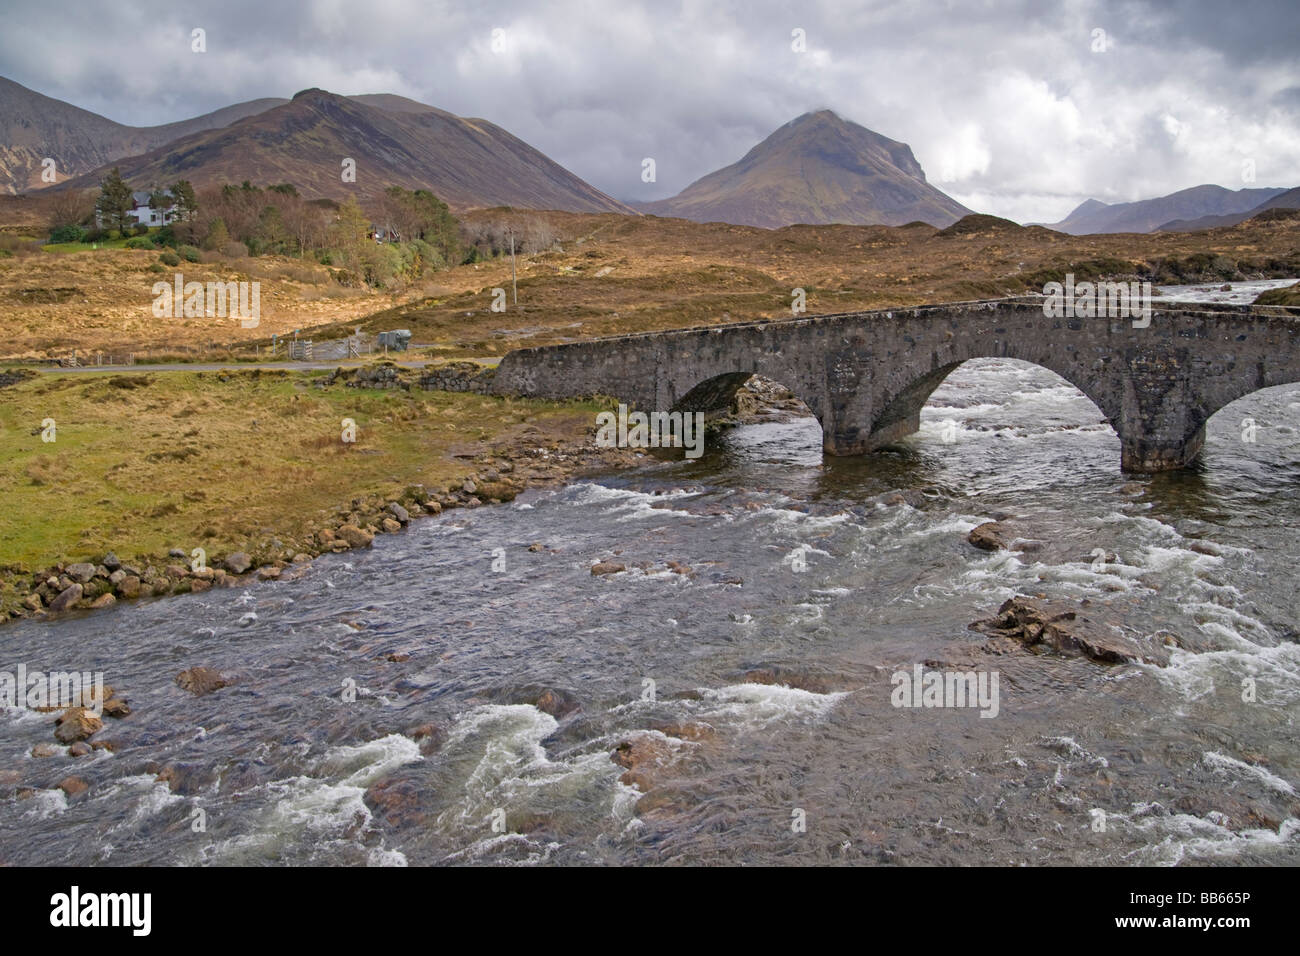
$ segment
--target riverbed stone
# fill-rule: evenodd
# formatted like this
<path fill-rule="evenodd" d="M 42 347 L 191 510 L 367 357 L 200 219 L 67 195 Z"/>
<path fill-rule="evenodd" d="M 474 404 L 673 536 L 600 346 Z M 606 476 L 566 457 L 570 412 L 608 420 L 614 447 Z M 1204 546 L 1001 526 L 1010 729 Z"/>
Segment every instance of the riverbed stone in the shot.
<path fill-rule="evenodd" d="M 1098 663 L 1116 664 L 1142 662 L 1164 666 L 1169 661 L 1169 652 L 1164 643 L 1157 640 L 1141 641 L 1122 632 L 1117 624 L 1058 602 L 1034 601 L 1022 596 L 1014 596 L 1000 606 L 996 617 L 971 623 L 970 628 L 1000 640 L 1009 639 L 1034 652 L 1053 651 L 1064 656 L 1085 657 Z"/>
<path fill-rule="evenodd" d="M 215 669 L 205 666 L 198 666 L 187 669 L 176 676 L 175 682 L 178 686 L 196 696 L 203 696 L 216 691 L 229 685 L 230 681 Z"/>
<path fill-rule="evenodd" d="M 67 776 L 57 784 L 57 788 L 63 790 L 66 795 L 70 797 L 75 797 L 85 792 L 89 789 L 89 785 L 84 779 L 74 776 Z"/>
<path fill-rule="evenodd" d="M 50 611 L 57 613 L 65 611 L 75 606 L 77 602 L 81 600 L 83 593 L 83 586 L 79 583 L 74 583 L 58 593 L 50 604 Z"/>
<path fill-rule="evenodd" d="M 351 524 L 344 524 L 337 529 L 337 537 L 345 542 L 349 548 L 358 548 L 369 547 L 373 542 L 374 535 L 370 532 Z"/>
<path fill-rule="evenodd" d="M 223 563 L 224 568 L 231 573 L 236 574 L 243 574 L 251 567 L 252 561 L 249 555 L 244 552 L 236 552 L 227 556 Z"/>
<path fill-rule="evenodd" d="M 403 525 L 409 523 L 410 519 L 410 514 L 399 502 L 390 502 L 387 506 L 387 510 L 392 516 L 395 519 Z"/>
<path fill-rule="evenodd" d="M 990 551 L 1004 550 L 1007 546 L 1008 530 L 1001 522 L 993 521 L 983 523 L 977 526 L 970 531 L 967 537 L 968 542 L 981 550 Z"/>
<path fill-rule="evenodd" d="M 591 567 L 590 572 L 592 576 L 600 576 L 614 574 L 622 572 L 626 570 L 625 565 L 621 563 L 609 560 L 604 560 L 597 563 Z"/>
<path fill-rule="evenodd" d="M 70 707 L 57 718 L 54 736 L 60 743 L 69 744 L 86 739 L 103 728 L 102 720 L 83 707 Z"/>

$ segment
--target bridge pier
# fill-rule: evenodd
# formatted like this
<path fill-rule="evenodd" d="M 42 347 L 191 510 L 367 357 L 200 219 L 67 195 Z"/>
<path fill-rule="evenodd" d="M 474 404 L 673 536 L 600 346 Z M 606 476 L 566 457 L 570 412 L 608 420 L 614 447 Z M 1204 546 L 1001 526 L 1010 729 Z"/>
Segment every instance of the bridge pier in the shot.
<path fill-rule="evenodd" d="M 1205 440 L 1205 428 L 1203 424 L 1190 438 L 1171 441 L 1155 434 L 1121 435 L 1121 467 L 1123 471 L 1149 473 L 1175 470 L 1189 466 L 1200 453 Z"/>

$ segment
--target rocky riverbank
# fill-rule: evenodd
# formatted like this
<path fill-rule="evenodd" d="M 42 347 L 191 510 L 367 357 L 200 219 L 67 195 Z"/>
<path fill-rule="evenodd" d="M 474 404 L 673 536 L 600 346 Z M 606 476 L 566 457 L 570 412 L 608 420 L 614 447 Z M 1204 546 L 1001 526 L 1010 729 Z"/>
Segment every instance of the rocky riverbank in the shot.
<path fill-rule="evenodd" d="M 225 554 L 175 548 L 151 559 L 123 562 L 111 551 L 81 561 L 55 564 L 31 575 L 9 573 L 10 583 L 25 595 L 20 606 L 0 613 L 4 617 L 40 617 L 111 606 L 118 601 L 200 592 L 216 587 L 241 587 L 257 581 L 288 579 L 304 572 L 318 555 L 368 548 L 377 535 L 399 533 L 413 520 L 458 508 L 471 508 L 508 502 L 528 488 L 551 486 L 588 475 L 630 467 L 644 460 L 643 452 L 595 447 L 590 438 L 555 440 L 534 432 L 467 460 L 463 479 L 435 487 L 412 484 L 400 496 L 361 496 L 337 507 L 332 515 L 305 520 L 296 533 L 281 535 Z"/>

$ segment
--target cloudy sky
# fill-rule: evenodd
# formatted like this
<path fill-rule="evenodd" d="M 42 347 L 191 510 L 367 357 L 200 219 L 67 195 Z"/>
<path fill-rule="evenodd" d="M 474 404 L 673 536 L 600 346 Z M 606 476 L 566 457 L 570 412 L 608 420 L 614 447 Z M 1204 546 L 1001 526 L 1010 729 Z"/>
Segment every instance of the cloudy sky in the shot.
<path fill-rule="evenodd" d="M 500 124 L 617 199 L 638 200 L 670 196 L 703 174 L 733 162 L 774 129 L 804 112 L 825 108 L 911 146 L 931 181 L 971 208 L 1023 221 L 1055 221 L 1088 196 L 1111 202 L 1144 198 L 1207 182 L 1229 187 L 1300 185 L 1300 5 L 1294 0 L 1184 0 L 1178 4 L 1137 0 L 940 0 L 896 3 L 561 0 L 545 3 L 420 0 L 320 0 L 296 4 L 248 0 L 208 3 L 74 0 L 57 4 L 7 4 L 0 17 L 0 76 L 132 126 L 175 121 L 244 99 L 290 95 L 313 85 L 343 94 L 390 92 Z M 656 159 L 657 182 L 640 181 L 644 157 Z M 191 52 L 193 29 L 206 31 L 206 53 Z"/>

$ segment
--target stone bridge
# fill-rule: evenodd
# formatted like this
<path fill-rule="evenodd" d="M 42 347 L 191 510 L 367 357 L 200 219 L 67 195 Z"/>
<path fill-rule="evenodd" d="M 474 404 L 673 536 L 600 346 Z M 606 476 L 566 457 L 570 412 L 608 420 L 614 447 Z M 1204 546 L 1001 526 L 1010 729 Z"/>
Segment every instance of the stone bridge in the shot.
<path fill-rule="evenodd" d="M 1046 318 L 1040 297 L 1026 297 L 797 318 L 629 335 L 513 351 L 502 359 L 491 389 L 494 393 L 556 398 L 601 394 L 616 397 L 644 411 L 713 410 L 726 406 L 738 387 L 756 373 L 785 385 L 809 407 L 822 425 L 824 451 L 835 456 L 868 453 L 917 430 L 925 400 L 953 369 L 969 359 L 988 357 L 1019 359 L 1050 369 L 1084 393 L 1099 407 L 1122 441 L 1122 468 L 1143 473 L 1187 466 L 1201 450 L 1207 419 L 1227 404 L 1258 389 L 1300 381 L 1300 308 L 1152 302 L 1149 326 L 1135 329 L 1133 318 Z"/>

